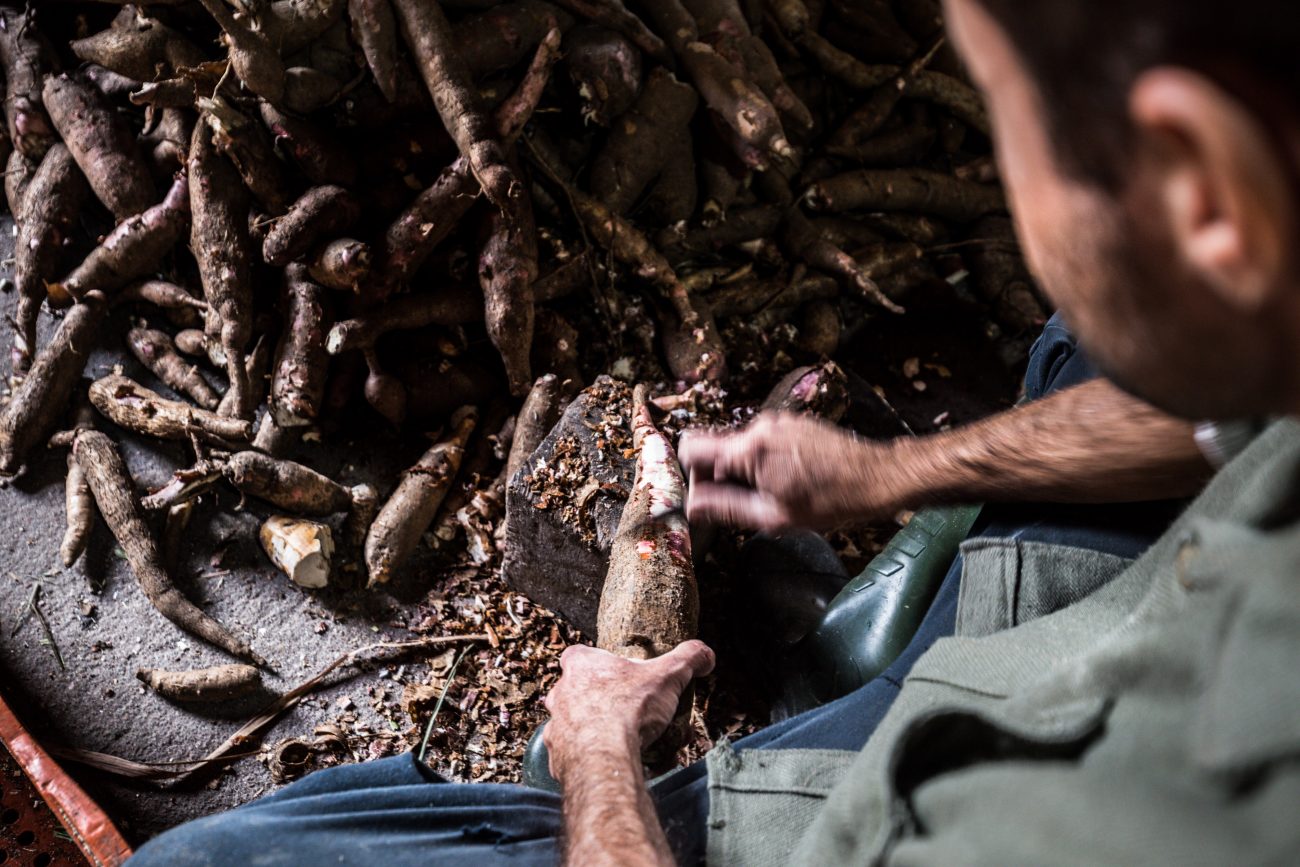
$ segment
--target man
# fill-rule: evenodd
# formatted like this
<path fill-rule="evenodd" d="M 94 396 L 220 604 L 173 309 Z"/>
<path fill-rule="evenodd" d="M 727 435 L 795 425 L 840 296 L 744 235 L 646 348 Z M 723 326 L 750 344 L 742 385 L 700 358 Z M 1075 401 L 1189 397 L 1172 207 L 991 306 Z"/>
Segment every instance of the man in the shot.
<path fill-rule="evenodd" d="M 1300 801 L 1300 681 L 1291 670 L 1300 653 L 1300 427 L 1288 419 L 1272 426 L 1222 471 L 1172 528 L 1131 567 L 1107 545 L 1048 545 L 1018 531 L 967 543 L 960 583 L 951 575 L 912 648 L 879 683 L 711 754 L 707 770 L 693 766 L 646 789 L 637 753 L 672 716 L 680 690 L 713 665 L 709 649 L 691 641 L 658 660 L 631 663 L 585 647 L 566 651 L 563 677 L 548 697 L 550 762 L 565 797 L 519 787 L 438 785 L 409 757 L 319 773 L 256 804 L 174 830 L 142 849 L 140 863 L 304 862 L 409 863 L 456 858 L 543 863 L 554 860 L 562 821 L 566 860 L 575 864 L 738 863 L 1243 863 L 1296 861 L 1300 848 L 1294 805 Z M 1300 265 L 1294 258 L 1300 190 L 1300 73 L 1292 60 L 1299 15 L 1286 0 L 1241 0 L 1233 5 L 1152 0 L 947 0 L 949 30 L 987 98 L 1004 180 L 1031 266 L 1111 381 L 1188 419 L 1289 415 L 1300 409 Z M 681 454 L 698 479 L 688 507 L 693 519 L 724 519 L 760 527 L 815 526 L 931 501 L 1027 500 L 1101 502 L 1188 493 L 1197 474 L 1188 423 L 1174 421 L 1098 379 L 964 430 L 918 441 L 866 444 L 813 422 L 774 417 L 732 437 L 687 440 Z"/>

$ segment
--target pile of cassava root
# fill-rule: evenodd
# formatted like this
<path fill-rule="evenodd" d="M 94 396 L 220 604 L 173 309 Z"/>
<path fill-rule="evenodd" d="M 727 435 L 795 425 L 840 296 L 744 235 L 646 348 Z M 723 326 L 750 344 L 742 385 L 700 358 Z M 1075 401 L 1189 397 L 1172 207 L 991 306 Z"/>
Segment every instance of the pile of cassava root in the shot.
<path fill-rule="evenodd" d="M 544 436 L 560 401 L 600 374 L 746 403 L 797 364 L 833 356 L 847 322 L 904 315 L 916 287 L 943 285 L 1011 337 L 1033 331 L 1045 314 L 1019 258 L 989 152 L 987 116 L 943 36 L 937 0 L 163 0 L 131 4 L 105 0 L 0 6 L 7 160 L 4 191 L 17 228 L 11 394 L 0 416 L 0 471 L 10 476 L 66 446 L 68 527 L 61 554 L 69 566 L 80 556 L 96 514 L 110 527 L 148 600 L 178 627 L 255 666 L 265 663 L 237 630 L 210 617 L 177 590 L 168 570 L 196 498 L 221 485 L 274 506 L 260 533 L 267 557 L 303 587 L 335 582 L 337 560 L 362 563 L 371 585 L 387 582 L 426 538 L 455 543 L 478 565 L 495 561 L 507 475 Z M 365 413 L 369 424 L 439 435 L 402 478 L 347 487 L 286 455 Z M 194 459 L 158 490 L 138 491 L 110 434 L 117 429 L 189 445 Z M 165 672 L 142 672 L 143 679 L 186 700 L 257 682 L 245 666 L 177 682 Z M 140 382 L 118 372 L 82 379 L 92 349 L 125 345 L 157 382 Z M 38 346 L 37 323 L 44 307 L 60 321 L 51 338 Z M 130 305 L 129 327 L 110 334 L 111 309 Z M 346 514 L 336 539 L 326 518 Z"/>

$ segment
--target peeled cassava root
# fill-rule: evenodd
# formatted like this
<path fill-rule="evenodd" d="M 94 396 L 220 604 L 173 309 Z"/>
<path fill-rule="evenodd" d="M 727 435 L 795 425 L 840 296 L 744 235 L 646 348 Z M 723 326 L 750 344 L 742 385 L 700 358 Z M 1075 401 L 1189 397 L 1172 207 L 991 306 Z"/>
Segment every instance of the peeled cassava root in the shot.
<path fill-rule="evenodd" d="M 331 561 L 334 550 L 332 531 L 328 525 L 313 521 L 282 516 L 271 516 L 263 524 L 258 535 L 263 547 L 271 561 L 297 585 L 309 588 L 320 588 L 329 585 Z"/>
<path fill-rule="evenodd" d="M 601 596 L 597 625 L 597 646 L 628 658 L 647 659 L 662 655 L 698 633 L 698 595 L 691 556 L 690 533 L 684 517 L 685 481 L 672 446 L 651 420 L 644 387 L 639 387 L 634 395 L 633 438 L 637 454 L 635 479 L 611 549 L 609 570 Z"/>
<path fill-rule="evenodd" d="M 610 551 L 609 567 L 601 594 L 597 617 L 596 646 L 632 660 L 658 657 L 698 634 L 699 600 L 692 559 L 690 529 L 684 516 L 685 480 L 670 442 L 652 421 L 644 385 L 634 391 L 632 428 L 637 467 L 630 496 L 624 507 Z M 672 756 L 683 742 L 687 731 L 693 694 L 689 689 L 679 704 L 677 717 L 652 748 L 652 754 Z"/>

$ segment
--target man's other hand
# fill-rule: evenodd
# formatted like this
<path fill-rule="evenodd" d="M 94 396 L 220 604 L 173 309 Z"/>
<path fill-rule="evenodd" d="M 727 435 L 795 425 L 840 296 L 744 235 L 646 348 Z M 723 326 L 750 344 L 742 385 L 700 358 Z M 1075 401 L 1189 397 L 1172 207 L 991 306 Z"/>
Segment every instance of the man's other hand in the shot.
<path fill-rule="evenodd" d="M 732 433 L 687 432 L 679 447 L 680 460 L 691 476 L 686 508 L 689 520 L 727 524 L 762 530 L 775 530 L 793 527 L 824 529 L 844 522 L 889 516 L 905 506 L 899 487 L 900 477 L 891 444 L 859 439 L 828 423 L 796 415 L 773 413 L 763 414 L 743 430 Z"/>
<path fill-rule="evenodd" d="M 583 754 L 602 749 L 637 751 L 653 742 L 668 726 L 675 714 L 680 696 L 692 680 L 710 673 L 716 661 L 712 650 L 700 640 L 685 641 L 665 655 L 649 660 L 631 660 L 585 645 L 569 646 L 560 658 L 562 675 L 543 702 L 552 716 L 543 733 L 552 775 L 563 784 L 565 773 L 581 760 Z"/>

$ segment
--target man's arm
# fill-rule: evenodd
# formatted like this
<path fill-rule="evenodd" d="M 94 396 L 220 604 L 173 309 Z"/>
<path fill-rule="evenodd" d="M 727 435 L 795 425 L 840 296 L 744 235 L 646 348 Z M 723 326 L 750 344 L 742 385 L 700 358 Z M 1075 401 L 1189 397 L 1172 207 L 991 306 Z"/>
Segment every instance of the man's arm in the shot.
<path fill-rule="evenodd" d="M 583 645 L 570 646 L 561 657 L 562 676 L 544 700 L 551 717 L 543 732 L 553 776 L 560 782 L 563 793 L 565 865 L 626 865 L 636 867 L 675 863 L 645 784 L 640 757 L 642 746 L 653 742 L 674 717 L 680 695 L 692 679 L 708 674 L 714 666 L 713 652 L 701 642 L 692 639 L 659 658 L 643 661 L 626 659 Z"/>
<path fill-rule="evenodd" d="M 1116 502 L 1184 496 L 1200 490 L 1211 470 L 1194 443 L 1192 424 L 1165 414 L 1103 380 L 1095 380 L 958 429 L 934 435 L 881 442 L 860 439 L 827 424 L 792 416 L 766 416 L 736 434 L 696 434 L 685 437 L 680 456 L 693 475 L 688 510 L 690 517 L 769 529 L 791 526 L 823 527 L 845 522 L 886 517 L 902 509 L 947 502 L 1019 501 L 1024 502 Z"/>
<path fill-rule="evenodd" d="M 563 781 L 564 863 L 574 865 L 672 865 L 674 861 L 646 787 L 640 756 L 640 743 L 588 743 L 565 768 Z"/>

